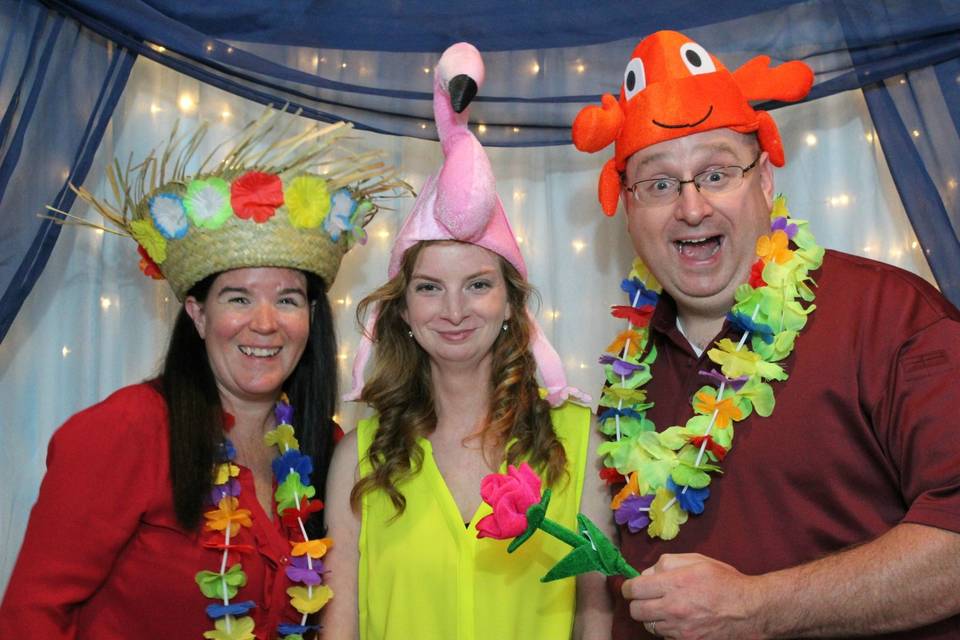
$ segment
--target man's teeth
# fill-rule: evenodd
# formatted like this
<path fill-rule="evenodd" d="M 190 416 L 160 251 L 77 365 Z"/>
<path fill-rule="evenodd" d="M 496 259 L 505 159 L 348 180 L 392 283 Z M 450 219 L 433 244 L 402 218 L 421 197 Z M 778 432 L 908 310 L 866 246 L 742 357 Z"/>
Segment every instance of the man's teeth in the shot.
<path fill-rule="evenodd" d="M 255 357 L 271 357 L 276 355 L 281 351 L 280 347 L 267 348 L 243 346 L 239 346 L 239 350 L 245 355 Z"/>

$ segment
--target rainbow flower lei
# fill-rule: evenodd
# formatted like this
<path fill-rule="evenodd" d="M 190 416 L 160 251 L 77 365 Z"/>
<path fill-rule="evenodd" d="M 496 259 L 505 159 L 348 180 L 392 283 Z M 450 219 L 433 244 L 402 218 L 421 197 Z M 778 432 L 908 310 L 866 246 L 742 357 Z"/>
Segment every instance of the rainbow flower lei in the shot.
<path fill-rule="evenodd" d="M 284 640 L 303 640 L 303 634 L 320 627 L 307 624 L 308 616 L 320 610 L 333 595 L 329 586 L 322 583 L 323 565 L 321 559 L 333 542 L 328 538 L 310 540 L 304 523 L 310 514 L 324 508 L 321 501 L 312 499 L 316 492 L 309 480 L 313 461 L 301 452 L 292 425 L 293 410 L 284 395 L 275 406 L 276 428 L 264 435 L 267 446 L 276 446 L 280 455 L 271 463 L 277 484 L 275 495 L 277 511 L 288 534 L 292 548 L 290 564 L 285 568 L 289 580 L 302 584 L 287 589 L 292 605 L 302 615 L 300 624 L 281 623 L 278 630 Z M 252 601 L 231 601 L 248 580 L 239 562 L 230 563 L 237 555 L 254 551 L 251 545 L 242 543 L 242 529 L 252 527 L 251 511 L 239 507 L 239 468 L 235 463 L 236 452 L 231 442 L 225 437 L 214 472 L 215 476 L 211 502 L 216 507 L 203 515 L 206 519 L 204 546 L 221 552 L 221 560 L 217 571 L 204 570 L 197 573 L 195 579 L 205 597 L 218 601 L 207 606 L 207 614 L 214 622 L 214 629 L 204 633 L 204 637 L 213 640 L 254 640 L 254 620 L 247 614 L 257 605 Z"/>
<path fill-rule="evenodd" d="M 721 473 L 720 463 L 733 447 L 734 423 L 745 419 L 754 411 L 763 418 L 771 416 L 776 401 L 769 380 L 785 381 L 788 375 L 778 363 L 791 354 L 795 341 L 815 306 L 809 273 L 821 265 L 824 253 L 803 221 L 790 219 L 783 196 L 776 197 L 771 213 L 771 232 L 757 240 L 757 256 L 749 282 L 738 287 L 728 321 L 744 333 L 738 343 L 724 337 L 707 354 L 720 370 L 700 371 L 712 382 L 695 392 L 692 402 L 694 415 L 682 426 L 671 426 L 659 433 L 645 412 L 654 404 L 648 401 L 643 387 L 652 379 L 651 367 L 658 354 L 649 339 L 649 323 L 662 289 L 639 259 L 620 287 L 630 296 L 630 306 L 613 306 L 612 316 L 626 319 L 628 325 L 607 348 L 601 359 L 608 382 L 600 401 L 600 431 L 614 439 L 597 447 L 604 461 L 604 478 L 623 477 L 627 484 L 612 501 L 616 521 L 634 533 L 645 527 L 650 538 L 674 539 L 690 513 L 700 514 L 709 495 L 710 473 Z"/>

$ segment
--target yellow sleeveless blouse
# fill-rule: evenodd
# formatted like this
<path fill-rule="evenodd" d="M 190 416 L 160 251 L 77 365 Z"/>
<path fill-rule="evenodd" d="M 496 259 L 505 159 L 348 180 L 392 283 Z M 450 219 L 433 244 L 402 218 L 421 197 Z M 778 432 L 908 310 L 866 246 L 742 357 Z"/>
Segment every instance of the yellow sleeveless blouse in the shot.
<path fill-rule="evenodd" d="M 575 611 L 575 580 L 571 578 L 543 584 L 538 579 L 572 549 L 544 532 L 538 532 L 512 555 L 505 551 L 509 541 L 476 538 L 476 523 L 492 509 L 482 502 L 467 528 L 435 462 L 429 440 L 418 439 L 425 455 L 421 471 L 396 487 L 407 499 L 404 515 L 394 519 L 396 509 L 381 490 L 363 496 L 359 540 L 359 619 L 361 640 L 506 640 L 511 638 L 565 640 L 571 636 Z M 568 480 L 562 479 L 554 489 L 546 516 L 575 530 L 588 451 L 590 410 L 568 402 L 551 413 L 554 429 L 566 452 Z M 358 423 L 358 449 L 361 476 L 371 472 L 365 455 L 379 425 L 376 417 Z"/>

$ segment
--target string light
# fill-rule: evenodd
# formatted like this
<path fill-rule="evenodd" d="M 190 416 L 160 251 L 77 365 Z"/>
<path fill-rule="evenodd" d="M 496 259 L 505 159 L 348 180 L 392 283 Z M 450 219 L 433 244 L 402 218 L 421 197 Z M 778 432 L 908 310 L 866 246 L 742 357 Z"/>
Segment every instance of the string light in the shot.
<path fill-rule="evenodd" d="M 518 127 L 512 127 L 512 132 L 514 133 L 518 133 L 520 132 L 520 128 Z"/>
<path fill-rule="evenodd" d="M 951 178 L 947 181 L 947 185 L 950 190 L 956 190 L 958 186 L 958 182 L 956 178 Z"/>
<path fill-rule="evenodd" d="M 829 204 L 834 207 L 845 207 L 849 205 L 851 200 L 849 195 L 845 194 L 841 194 L 837 196 L 831 196 L 828 200 Z"/>
<path fill-rule="evenodd" d="M 531 66 L 530 68 L 533 75 L 535 75 L 539 73 L 541 68 L 538 62 L 534 62 Z"/>
<path fill-rule="evenodd" d="M 526 198 L 525 197 L 525 193 L 521 190 L 518 189 L 513 191 L 513 199 L 516 201 L 521 201 Z"/>
<path fill-rule="evenodd" d="M 889 250 L 889 257 L 894 258 L 899 258 L 902 256 L 903 252 L 901 249 L 894 247 Z"/>
<path fill-rule="evenodd" d="M 103 310 L 108 310 L 112 304 L 111 300 L 107 297 L 104 296 L 100 298 L 100 304 Z"/>
<path fill-rule="evenodd" d="M 584 64 L 582 62 L 577 64 L 575 68 L 577 73 L 579 74 L 583 74 L 584 73 L 586 68 Z"/>
<path fill-rule="evenodd" d="M 233 47 L 227 47 L 226 51 L 228 54 L 232 54 L 234 50 Z"/>
<path fill-rule="evenodd" d="M 486 132 L 487 128 L 485 124 L 479 124 L 478 127 L 478 132 L 482 134 Z"/>
<path fill-rule="evenodd" d="M 61 353 L 62 353 L 62 357 L 65 358 L 71 353 L 71 348 L 70 350 L 68 346 L 64 345 L 62 348 Z"/>
<path fill-rule="evenodd" d="M 873 249 L 871 245 L 865 245 L 862 250 L 863 250 L 864 253 L 870 253 L 874 250 Z"/>
<path fill-rule="evenodd" d="M 872 132 L 868 132 L 865 136 L 867 141 L 872 144 L 874 140 L 874 135 Z"/>
<path fill-rule="evenodd" d="M 213 51 L 214 50 L 214 46 L 212 43 L 208 43 L 205 47 L 206 51 L 209 53 Z"/>
<path fill-rule="evenodd" d="M 156 44 L 152 43 L 148 43 L 148 46 L 155 51 L 159 53 L 162 53 L 166 51 L 166 47 Z"/>
<path fill-rule="evenodd" d="M 181 110 L 185 112 L 193 110 L 195 108 L 196 104 L 193 98 L 188 94 L 184 93 L 179 97 L 178 101 L 178 105 Z"/>
<path fill-rule="evenodd" d="M 571 245 L 576 253 L 582 252 L 586 245 L 583 241 L 578 239 L 571 242 Z"/>
<path fill-rule="evenodd" d="M 518 235 L 516 237 L 517 244 L 523 244 L 524 240 L 522 236 Z"/>
<path fill-rule="evenodd" d="M 100 236 L 101 236 L 104 234 L 104 230 L 99 228 L 97 228 L 96 230 L 95 228 L 95 233 Z"/>
<path fill-rule="evenodd" d="M 428 67 L 423 67 L 423 70 L 424 74 L 429 74 L 430 72 L 430 68 Z"/>
<path fill-rule="evenodd" d="M 224 109 L 220 114 L 222 119 L 226 120 L 233 116 L 229 109 Z"/>
<path fill-rule="evenodd" d="M 155 114 L 160 112 L 164 110 L 156 104 L 152 103 L 149 110 L 150 110 L 151 114 Z"/>
<path fill-rule="evenodd" d="M 915 129 L 912 131 L 912 135 L 916 138 L 917 138 L 921 135 L 920 134 L 919 130 Z"/>
<path fill-rule="evenodd" d="M 314 55 L 313 58 L 312 63 L 315 67 L 316 66 L 319 64 L 319 57 L 318 55 Z"/>
<path fill-rule="evenodd" d="M 346 62 L 341 63 L 341 69 L 346 69 L 348 65 Z"/>
<path fill-rule="evenodd" d="M 388 239 L 390 236 L 390 232 L 386 229 L 382 229 L 377 232 L 377 236 L 382 239 Z"/>
<path fill-rule="evenodd" d="M 425 130 L 427 128 L 427 124 L 425 123 L 421 123 L 420 126 L 420 128 Z"/>
<path fill-rule="evenodd" d="M 818 141 L 816 135 L 812 133 L 808 133 L 805 138 L 806 144 L 811 147 L 816 145 Z"/>
<path fill-rule="evenodd" d="M 916 240 L 911 243 L 911 248 L 913 249 L 917 249 L 919 245 L 918 244 L 918 240 L 917 242 Z"/>

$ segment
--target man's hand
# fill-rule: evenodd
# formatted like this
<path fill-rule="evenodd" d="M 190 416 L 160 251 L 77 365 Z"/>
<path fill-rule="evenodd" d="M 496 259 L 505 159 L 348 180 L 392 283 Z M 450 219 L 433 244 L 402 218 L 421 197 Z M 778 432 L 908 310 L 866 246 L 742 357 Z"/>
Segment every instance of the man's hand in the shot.
<path fill-rule="evenodd" d="M 628 601 L 631 617 L 645 624 L 647 631 L 659 636 L 678 639 L 721 638 L 761 638 L 762 622 L 753 615 L 760 595 L 756 592 L 757 580 L 741 573 L 729 565 L 699 554 L 665 554 L 652 566 L 643 571 L 641 576 L 624 582 L 621 592 Z"/>

